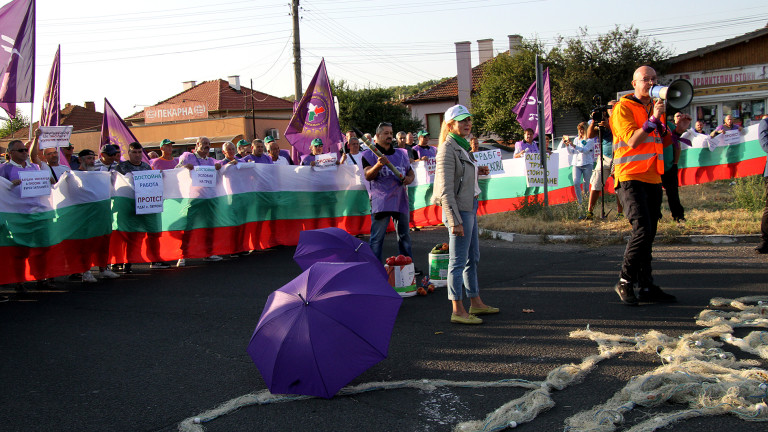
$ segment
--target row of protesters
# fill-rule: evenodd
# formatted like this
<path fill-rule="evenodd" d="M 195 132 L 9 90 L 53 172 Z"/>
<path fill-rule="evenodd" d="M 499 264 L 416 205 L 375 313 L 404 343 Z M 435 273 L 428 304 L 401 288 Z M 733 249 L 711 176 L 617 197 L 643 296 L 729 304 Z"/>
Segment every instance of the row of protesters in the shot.
<path fill-rule="evenodd" d="M 588 193 L 588 185 L 591 178 L 594 164 L 594 155 L 595 141 L 587 136 L 587 122 L 582 122 L 577 125 L 578 136 L 572 140 L 567 136 L 563 136 L 563 140 L 566 145 L 567 152 L 571 155 L 571 163 L 572 169 L 573 185 L 578 204 L 582 203 L 582 195 Z M 583 183 L 585 185 L 584 190 L 580 189 Z"/>

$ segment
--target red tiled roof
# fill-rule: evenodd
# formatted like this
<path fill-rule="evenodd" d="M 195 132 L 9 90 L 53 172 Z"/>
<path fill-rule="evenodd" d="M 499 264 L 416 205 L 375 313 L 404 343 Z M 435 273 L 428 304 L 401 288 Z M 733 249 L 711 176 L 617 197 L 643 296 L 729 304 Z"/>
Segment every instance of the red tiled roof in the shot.
<path fill-rule="evenodd" d="M 103 117 L 103 113 L 77 105 L 68 105 L 60 111 L 60 116 L 59 125 L 64 126 L 69 125 L 73 126 L 73 132 L 89 129 L 96 131 L 100 130 Z M 10 138 L 27 139 L 29 135 L 29 130 L 25 128 L 14 133 Z M 38 126 L 39 122 L 35 122 L 32 127 L 33 132 Z"/>
<path fill-rule="evenodd" d="M 457 77 L 453 77 L 444 80 L 430 88 L 415 95 L 408 97 L 401 102 L 405 104 L 446 100 L 458 99 L 458 82 Z M 478 87 L 483 74 L 483 67 L 484 63 L 472 68 L 472 92 L 474 92 Z"/>
<path fill-rule="evenodd" d="M 253 103 L 253 110 L 257 111 L 280 110 L 293 110 L 293 102 L 273 96 L 242 86 L 239 92 L 232 88 L 226 80 L 219 79 L 203 82 L 154 105 L 182 103 L 184 101 L 190 101 L 207 102 L 208 112 L 223 111 L 250 111 Z M 136 120 L 145 118 L 143 110 L 129 116 L 125 120 Z"/>

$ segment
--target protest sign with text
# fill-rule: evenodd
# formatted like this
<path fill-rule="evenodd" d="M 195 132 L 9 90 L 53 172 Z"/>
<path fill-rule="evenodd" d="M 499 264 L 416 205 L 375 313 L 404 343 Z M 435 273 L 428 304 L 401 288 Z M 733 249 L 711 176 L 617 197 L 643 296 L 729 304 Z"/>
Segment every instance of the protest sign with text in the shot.
<path fill-rule="evenodd" d="M 39 171 L 19 171 L 19 178 L 22 182 L 19 186 L 21 189 L 21 198 L 31 197 L 51 195 L 50 171 Z"/>
<path fill-rule="evenodd" d="M 163 181 L 162 172 L 158 171 L 137 171 L 133 173 L 135 197 L 135 204 L 136 214 L 142 214 L 161 213 L 163 210 Z"/>
<path fill-rule="evenodd" d="M 70 137 L 73 129 L 73 125 L 68 125 L 66 126 L 40 126 L 39 128 L 41 132 L 39 139 L 39 147 L 43 149 L 69 146 Z"/>
<path fill-rule="evenodd" d="M 432 157 L 433 158 L 429 158 L 424 161 L 424 166 L 426 170 L 427 176 L 430 182 L 433 182 L 436 170 L 436 158 Z"/>
<path fill-rule="evenodd" d="M 730 145 L 739 144 L 741 141 L 741 134 L 739 130 L 736 129 L 727 131 L 719 136 L 722 137 L 722 145 Z"/>
<path fill-rule="evenodd" d="M 488 166 L 490 171 L 488 175 L 501 174 L 505 173 L 503 164 L 502 159 L 501 151 L 497 149 L 492 150 L 477 152 L 473 153 L 474 156 L 478 163 L 478 166 Z"/>
<path fill-rule="evenodd" d="M 525 166 L 527 187 L 544 187 L 544 171 L 539 153 L 531 153 L 525 152 Z M 558 186 L 559 158 L 559 153 L 555 152 L 547 156 L 547 180 L 548 186 L 553 187 Z"/>
<path fill-rule="evenodd" d="M 334 153 L 324 153 L 326 154 L 315 155 L 315 170 L 320 171 L 336 169 L 336 162 L 337 158 Z"/>
<path fill-rule="evenodd" d="M 192 186 L 201 187 L 216 187 L 217 175 L 216 170 L 214 166 L 195 166 L 191 173 L 192 182 Z"/>

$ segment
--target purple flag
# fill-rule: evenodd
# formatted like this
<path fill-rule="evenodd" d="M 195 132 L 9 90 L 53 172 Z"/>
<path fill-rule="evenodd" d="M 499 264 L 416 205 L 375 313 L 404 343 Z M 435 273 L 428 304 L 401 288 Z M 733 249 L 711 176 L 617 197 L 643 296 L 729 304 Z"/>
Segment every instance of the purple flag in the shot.
<path fill-rule="evenodd" d="M 58 46 L 48 78 L 47 88 L 43 96 L 40 126 L 58 126 L 60 113 L 60 46 Z"/>
<path fill-rule="evenodd" d="M 14 0 L 0 9 L 0 59 L 0 105 L 12 119 L 16 114 L 16 103 L 33 101 L 35 68 L 35 0 Z"/>
<path fill-rule="evenodd" d="M 536 136 L 538 136 L 538 119 L 536 89 L 536 82 L 534 81 L 518 104 L 513 108 L 512 112 L 517 115 L 517 120 L 523 129 L 529 128 L 534 130 Z M 544 101 L 545 127 L 545 133 L 552 133 L 553 129 L 552 122 L 551 97 L 548 69 L 547 67 L 543 74 L 544 83 L 543 96 Z"/>
<path fill-rule="evenodd" d="M 308 154 L 311 141 L 316 138 L 321 138 L 324 144 L 323 149 L 325 153 L 338 152 L 342 145 L 343 140 L 340 128 L 328 77 L 323 58 L 317 71 L 295 110 L 284 135 L 291 145 L 302 155 Z"/>
<path fill-rule="evenodd" d="M 112 144 L 118 146 L 121 152 L 121 160 L 127 160 L 128 156 L 129 144 L 138 141 L 121 117 L 117 113 L 105 97 L 104 112 L 101 130 L 101 138 L 100 142 L 102 147 L 107 144 Z M 149 160 L 145 153 L 143 153 L 142 161 L 149 163 Z"/>

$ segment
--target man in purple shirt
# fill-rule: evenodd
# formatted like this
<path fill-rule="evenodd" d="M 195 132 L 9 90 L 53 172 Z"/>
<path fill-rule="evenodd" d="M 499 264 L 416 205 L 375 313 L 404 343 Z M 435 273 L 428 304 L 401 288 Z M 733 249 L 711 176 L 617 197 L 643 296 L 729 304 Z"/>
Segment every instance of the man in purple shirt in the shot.
<path fill-rule="evenodd" d="M 300 165 L 305 166 L 314 166 L 316 155 L 323 154 L 323 143 L 321 139 L 317 138 L 311 141 L 310 150 L 312 154 L 302 156 L 301 160 Z"/>
<path fill-rule="evenodd" d="M 251 144 L 247 140 L 242 139 L 237 142 L 237 153 L 236 158 L 241 160 L 252 154 Z"/>
<path fill-rule="evenodd" d="M 429 145 L 429 138 L 430 140 L 429 131 L 423 130 L 418 132 L 417 136 L 418 140 L 418 145 L 413 147 L 411 159 L 415 160 L 419 160 L 423 161 L 436 157 L 437 149 L 434 147 Z"/>
<path fill-rule="evenodd" d="M 728 131 L 735 130 L 742 131 L 742 125 L 737 125 L 733 123 L 733 117 L 730 115 L 726 115 L 724 119 L 724 123 L 716 128 L 710 135 L 713 138 L 720 134 L 723 134 Z"/>
<path fill-rule="evenodd" d="M 527 153 L 539 153 L 537 142 L 533 140 L 534 134 L 534 130 L 530 128 L 526 128 L 524 132 L 524 141 L 518 141 L 515 146 L 514 158 L 518 158 L 523 157 Z"/>
<path fill-rule="evenodd" d="M 38 171 L 40 170 L 39 166 L 32 163 L 29 159 L 29 150 L 21 140 L 12 140 L 8 145 L 8 149 L 7 151 L 10 158 L 7 164 L 0 165 L 0 177 L 4 177 L 10 181 L 14 187 L 20 185 L 19 172 L 22 171 Z"/>
<path fill-rule="evenodd" d="M 169 139 L 164 139 L 161 143 L 161 149 L 162 155 L 155 159 L 150 160 L 150 165 L 153 170 L 157 170 L 174 169 L 178 164 L 178 158 L 174 158 L 172 155 L 173 147 L 174 142 Z"/>
<path fill-rule="evenodd" d="M 409 234 L 409 221 L 410 213 L 407 185 L 413 182 L 415 175 L 410 165 L 410 159 L 407 153 L 399 150 L 393 146 L 393 132 L 391 123 L 380 123 L 376 131 L 376 148 L 383 154 L 379 158 L 370 150 L 366 150 L 363 154 L 363 166 L 366 180 L 370 182 L 371 222 L 370 246 L 374 254 L 381 260 L 384 236 L 391 217 L 393 219 L 397 234 L 400 254 L 412 257 L 411 242 Z M 387 165 L 389 161 L 404 177 L 402 182 Z"/>
<path fill-rule="evenodd" d="M 235 145 L 230 141 L 226 141 L 222 146 L 222 153 L 224 154 L 224 158 L 220 162 L 222 167 L 230 164 L 235 165 L 242 160 L 238 160 Z"/>
<path fill-rule="evenodd" d="M 263 164 L 273 164 L 272 159 L 269 155 L 265 154 L 265 149 L 264 142 L 260 139 L 254 139 L 252 143 L 252 154 L 242 159 L 245 162 L 251 162 Z"/>

